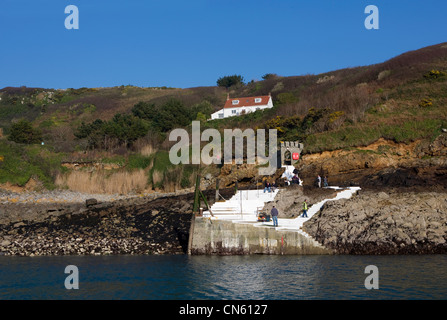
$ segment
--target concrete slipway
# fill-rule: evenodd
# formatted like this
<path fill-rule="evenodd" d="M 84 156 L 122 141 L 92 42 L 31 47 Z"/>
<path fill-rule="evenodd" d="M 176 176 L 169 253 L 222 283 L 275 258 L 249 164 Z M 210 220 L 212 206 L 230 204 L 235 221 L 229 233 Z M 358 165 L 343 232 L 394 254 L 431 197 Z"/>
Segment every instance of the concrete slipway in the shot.
<path fill-rule="evenodd" d="M 344 189 L 330 187 L 340 190 L 335 198 L 324 200 L 310 207 L 307 214 L 309 218 L 278 218 L 278 227 L 273 227 L 273 222 L 257 222 L 257 214 L 267 202 L 273 201 L 280 191 L 278 188 L 270 193 L 263 190 L 240 190 L 229 200 L 222 202 L 216 202 L 211 208 L 212 215 L 208 210 L 204 212 L 202 217 L 194 217 L 191 229 L 191 238 L 188 250 L 190 254 L 215 254 L 219 255 L 240 254 L 330 254 L 331 252 L 302 230 L 303 223 L 310 219 L 313 215 L 319 211 L 326 201 L 349 198 L 361 188 L 355 187 Z"/>

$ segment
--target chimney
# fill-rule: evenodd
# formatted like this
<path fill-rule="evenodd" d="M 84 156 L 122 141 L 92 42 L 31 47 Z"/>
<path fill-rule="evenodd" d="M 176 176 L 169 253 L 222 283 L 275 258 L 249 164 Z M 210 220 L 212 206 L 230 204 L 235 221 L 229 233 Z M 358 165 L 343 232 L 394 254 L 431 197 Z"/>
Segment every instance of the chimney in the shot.
<path fill-rule="evenodd" d="M 228 92 L 227 94 L 227 100 L 231 99 L 230 98 L 230 96 Z"/>

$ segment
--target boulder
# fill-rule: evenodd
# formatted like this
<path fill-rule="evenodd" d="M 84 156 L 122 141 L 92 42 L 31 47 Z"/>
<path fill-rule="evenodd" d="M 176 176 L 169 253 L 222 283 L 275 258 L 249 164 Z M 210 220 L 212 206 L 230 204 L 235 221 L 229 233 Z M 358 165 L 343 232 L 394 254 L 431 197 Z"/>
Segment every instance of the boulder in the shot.
<path fill-rule="evenodd" d="M 97 199 L 93 198 L 88 198 L 90 199 L 86 199 L 85 204 L 86 202 L 86 206 L 89 207 L 97 204 L 98 203 Z"/>

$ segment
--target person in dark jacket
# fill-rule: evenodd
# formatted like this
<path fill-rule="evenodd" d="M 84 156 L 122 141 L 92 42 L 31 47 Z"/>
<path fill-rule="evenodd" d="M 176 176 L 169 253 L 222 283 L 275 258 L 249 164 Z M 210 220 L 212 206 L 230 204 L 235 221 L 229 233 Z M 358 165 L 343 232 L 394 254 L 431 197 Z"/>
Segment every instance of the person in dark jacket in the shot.
<path fill-rule="evenodd" d="M 264 194 L 267 190 L 269 193 L 273 190 L 271 190 L 271 185 L 267 180 L 265 183 Z"/>
<path fill-rule="evenodd" d="M 327 176 L 324 176 L 323 181 L 323 183 L 324 187 L 328 187 L 328 181 Z"/>
<path fill-rule="evenodd" d="M 271 214 L 273 222 L 273 226 L 277 227 L 278 225 L 278 211 L 274 205 L 273 208 L 271 210 Z"/>

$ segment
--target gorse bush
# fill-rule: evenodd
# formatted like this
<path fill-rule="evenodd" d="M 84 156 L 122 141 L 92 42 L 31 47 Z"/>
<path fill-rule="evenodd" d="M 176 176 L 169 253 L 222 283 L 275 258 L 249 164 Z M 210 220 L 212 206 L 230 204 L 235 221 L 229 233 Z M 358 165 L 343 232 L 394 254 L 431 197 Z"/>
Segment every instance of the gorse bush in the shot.
<path fill-rule="evenodd" d="M 424 78 L 429 79 L 441 79 L 446 77 L 447 75 L 447 73 L 442 71 L 436 70 L 430 70 L 426 75 L 425 73 Z"/>
<path fill-rule="evenodd" d="M 433 100 L 429 98 L 425 98 L 423 99 L 419 102 L 419 106 L 423 108 L 425 108 L 429 107 L 433 105 Z"/>

